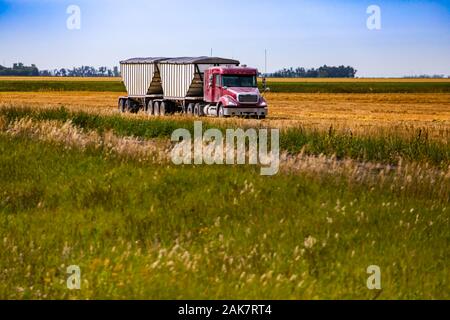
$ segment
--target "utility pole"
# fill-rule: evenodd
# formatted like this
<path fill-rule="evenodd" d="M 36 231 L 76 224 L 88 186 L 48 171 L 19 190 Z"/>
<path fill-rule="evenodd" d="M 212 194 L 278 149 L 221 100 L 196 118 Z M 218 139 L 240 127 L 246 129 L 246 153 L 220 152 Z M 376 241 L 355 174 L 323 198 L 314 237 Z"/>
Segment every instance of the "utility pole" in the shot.
<path fill-rule="evenodd" d="M 265 75 L 267 75 L 267 49 L 265 49 Z"/>
<path fill-rule="evenodd" d="M 212 58 L 213 54 L 213 48 L 211 48 L 210 55 Z"/>

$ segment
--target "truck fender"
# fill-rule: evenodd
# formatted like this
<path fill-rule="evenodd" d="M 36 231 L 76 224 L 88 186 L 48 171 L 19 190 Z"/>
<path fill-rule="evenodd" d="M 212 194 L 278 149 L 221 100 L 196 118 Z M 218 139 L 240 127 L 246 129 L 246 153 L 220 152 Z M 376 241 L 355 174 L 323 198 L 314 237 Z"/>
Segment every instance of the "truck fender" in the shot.
<path fill-rule="evenodd" d="M 223 95 L 219 100 L 218 105 L 221 105 L 225 107 L 229 106 L 229 101 L 232 101 L 237 107 L 237 103 L 235 99 L 228 95 Z"/>

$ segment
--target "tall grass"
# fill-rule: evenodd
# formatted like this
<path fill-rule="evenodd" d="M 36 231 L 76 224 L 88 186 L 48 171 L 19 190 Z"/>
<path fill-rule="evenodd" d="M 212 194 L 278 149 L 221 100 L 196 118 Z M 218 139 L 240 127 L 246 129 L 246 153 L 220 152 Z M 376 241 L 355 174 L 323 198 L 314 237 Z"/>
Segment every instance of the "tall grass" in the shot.
<path fill-rule="evenodd" d="M 300 127 L 293 127 L 281 131 L 280 140 L 281 149 L 291 153 L 303 152 L 312 155 L 324 154 L 330 156 L 334 155 L 341 159 L 348 158 L 364 161 L 373 161 L 392 164 L 397 164 L 400 159 L 411 161 L 427 162 L 433 165 L 445 168 L 450 164 L 450 147 L 448 141 L 437 141 L 429 139 L 426 130 L 419 129 L 412 133 L 409 137 L 391 132 L 372 136 L 361 136 L 355 135 L 350 132 L 338 132 L 331 127 L 328 131 L 322 131 Z M 38 120 L 56 120 L 65 122 L 69 120 L 77 127 L 88 130 L 95 130 L 101 133 L 110 130 L 120 136 L 132 136 L 144 138 L 169 138 L 174 130 L 180 128 L 185 128 L 193 132 L 193 119 L 148 118 L 150 119 L 123 117 L 119 114 L 114 116 L 102 115 L 83 112 L 72 112 L 64 108 L 54 109 L 38 109 L 15 107 L 4 107 L 0 109 L 0 114 L 8 123 L 26 117 Z M 224 131 L 229 124 L 203 122 L 204 130 L 215 126 Z"/>
<path fill-rule="evenodd" d="M 149 118 L 47 108 L 2 107 L 0 112 L 0 298 L 7 299 L 131 299 L 317 299 L 450 299 L 450 217 L 450 152 L 449 141 L 430 139 L 425 128 L 400 133 L 393 130 L 367 134 L 334 129 L 320 130 L 299 126 L 282 129 L 280 139 L 282 154 L 280 173 L 272 177 L 262 177 L 257 166 L 173 166 L 167 158 L 168 139 L 175 129 L 185 128 L 193 132 L 193 118 Z M 312 86 L 268 83 L 272 90 L 310 90 L 315 93 L 324 90 L 430 90 L 434 92 L 448 92 L 448 86 L 411 86 L 409 82 L 398 86 L 362 86 L 358 83 Z M 0 90 L 97 90 L 124 91 L 113 80 L 109 87 L 101 81 L 60 85 L 43 82 L 36 85 L 0 81 Z M 368 265 L 377 265 L 381 267 L 382 291 L 369 291 L 366 286 Z M 67 290 L 68 265 L 79 265 L 81 269 L 81 290 Z M 203 121 L 203 129 L 245 127 L 256 124 L 248 121 L 225 122 L 219 120 Z"/>
<path fill-rule="evenodd" d="M 256 168 L 245 166 L 171 166 L 109 156 L 99 149 L 80 150 L 32 140 L 26 137 L 0 135 L 0 271 L 0 298 L 56 298 L 150 298 L 220 299 L 239 298 L 256 299 L 373 298 L 390 299 L 423 298 L 448 299 L 450 290 L 449 260 L 450 256 L 448 198 L 424 193 L 422 197 L 407 192 L 397 193 L 384 185 L 368 184 L 344 177 L 336 179 L 332 174 L 310 175 L 282 174 L 269 178 L 260 176 Z M 366 289 L 367 267 L 374 264 L 380 266 L 382 274 L 382 293 Z M 67 290 L 67 265 L 79 265 L 81 269 L 81 290 Z"/>

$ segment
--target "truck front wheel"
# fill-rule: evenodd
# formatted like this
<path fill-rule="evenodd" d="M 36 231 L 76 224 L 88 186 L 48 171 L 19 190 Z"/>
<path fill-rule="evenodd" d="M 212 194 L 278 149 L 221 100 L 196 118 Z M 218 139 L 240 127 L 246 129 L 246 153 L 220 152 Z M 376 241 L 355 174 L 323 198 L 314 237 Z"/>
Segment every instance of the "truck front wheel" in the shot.
<path fill-rule="evenodd" d="M 219 105 L 218 110 L 218 117 L 223 118 L 224 116 L 224 109 L 222 105 Z"/>

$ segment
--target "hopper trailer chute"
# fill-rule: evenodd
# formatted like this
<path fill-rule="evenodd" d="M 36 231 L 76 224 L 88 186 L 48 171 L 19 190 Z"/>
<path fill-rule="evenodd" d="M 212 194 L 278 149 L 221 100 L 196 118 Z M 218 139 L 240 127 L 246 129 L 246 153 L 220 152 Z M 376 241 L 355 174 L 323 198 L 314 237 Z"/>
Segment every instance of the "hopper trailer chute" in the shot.
<path fill-rule="evenodd" d="M 118 105 L 121 112 L 136 112 L 143 111 L 150 115 L 164 115 L 178 113 L 199 116 L 216 116 L 220 117 L 235 116 L 246 116 L 260 118 L 265 118 L 267 114 L 267 103 L 257 88 L 257 69 L 239 66 L 240 62 L 233 59 L 210 57 L 196 57 L 166 58 L 161 57 L 157 58 L 136 58 L 120 61 L 121 73 L 128 95 L 120 97 Z"/>

